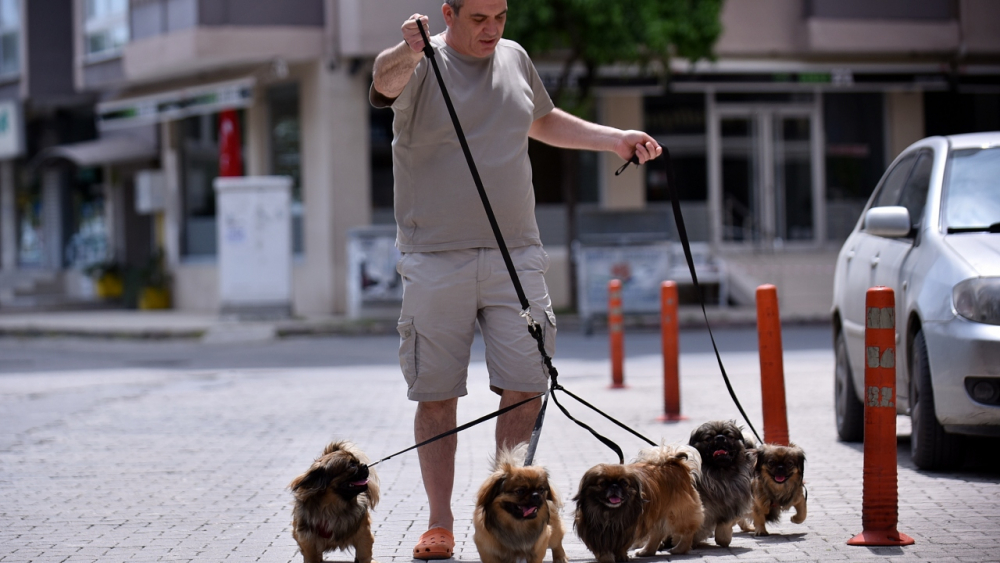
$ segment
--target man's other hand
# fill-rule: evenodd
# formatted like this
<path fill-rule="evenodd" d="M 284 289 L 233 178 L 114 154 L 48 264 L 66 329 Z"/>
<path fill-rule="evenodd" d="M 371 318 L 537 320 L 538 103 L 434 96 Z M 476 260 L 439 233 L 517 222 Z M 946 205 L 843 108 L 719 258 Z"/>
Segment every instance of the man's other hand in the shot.
<path fill-rule="evenodd" d="M 630 160 L 633 155 L 637 156 L 640 164 L 659 157 L 662 153 L 662 148 L 652 137 L 645 133 L 640 131 L 629 130 L 624 132 L 615 146 L 615 151 L 623 160 Z"/>

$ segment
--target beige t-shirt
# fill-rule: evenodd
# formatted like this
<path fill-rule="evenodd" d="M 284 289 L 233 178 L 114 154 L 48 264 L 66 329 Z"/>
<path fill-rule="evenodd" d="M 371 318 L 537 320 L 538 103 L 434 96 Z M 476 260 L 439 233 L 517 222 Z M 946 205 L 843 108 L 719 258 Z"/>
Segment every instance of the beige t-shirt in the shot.
<path fill-rule="evenodd" d="M 507 247 L 541 244 L 535 218 L 531 168 L 528 156 L 528 131 L 533 121 L 549 113 L 554 106 L 526 52 L 515 42 L 501 39 L 492 56 L 483 59 L 458 54 L 439 35 L 431 38 L 436 58 Z M 498 246 L 430 63 L 425 57 L 417 66 L 405 89 L 390 105 L 394 111 L 393 168 L 397 247 L 404 252 L 424 252 Z M 375 107 L 385 107 L 388 101 L 372 89 L 369 98 Z"/>

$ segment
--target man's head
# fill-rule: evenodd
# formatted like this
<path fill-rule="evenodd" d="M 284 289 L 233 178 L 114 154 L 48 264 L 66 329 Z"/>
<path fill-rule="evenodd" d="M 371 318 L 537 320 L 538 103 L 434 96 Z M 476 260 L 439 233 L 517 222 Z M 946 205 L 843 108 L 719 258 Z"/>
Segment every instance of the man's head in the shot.
<path fill-rule="evenodd" d="M 446 43 L 461 54 L 483 58 L 492 55 L 502 35 L 507 16 L 507 0 L 445 0 L 442 9 L 447 29 L 445 36 Z"/>

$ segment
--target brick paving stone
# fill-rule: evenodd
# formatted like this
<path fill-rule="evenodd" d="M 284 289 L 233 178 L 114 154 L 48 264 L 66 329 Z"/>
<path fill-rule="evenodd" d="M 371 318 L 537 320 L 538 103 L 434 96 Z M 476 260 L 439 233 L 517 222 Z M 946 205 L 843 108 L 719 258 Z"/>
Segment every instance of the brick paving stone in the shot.
<path fill-rule="evenodd" d="M 0 417 L 31 419 L 0 443 L 0 561 L 85 563 L 92 561 L 302 561 L 290 531 L 291 497 L 286 487 L 332 439 L 350 438 L 375 459 L 411 445 L 414 404 L 408 401 L 397 365 L 369 365 L 353 367 L 241 370 L 118 370 L 65 373 L 3 374 L 0 381 Z M 789 351 L 784 356 L 790 437 L 807 451 L 806 479 L 809 490 L 809 518 L 801 525 L 790 524 L 787 513 L 766 539 L 737 532 L 729 549 L 706 544 L 679 558 L 663 554 L 650 561 L 958 561 L 1000 561 L 1000 469 L 979 468 L 947 473 L 920 472 L 909 462 L 909 439 L 901 432 L 899 443 L 899 530 L 917 539 L 915 546 L 880 548 L 850 547 L 844 542 L 861 531 L 862 447 L 836 442 L 832 409 L 832 351 Z M 562 384 L 655 441 L 685 442 L 693 429 L 704 420 L 739 417 L 724 388 L 714 356 L 694 354 L 681 356 L 682 411 L 690 420 L 669 424 L 655 422 L 662 409 L 661 359 L 654 355 L 627 357 L 625 390 L 609 390 L 609 362 L 555 357 Z M 375 556 L 382 563 L 411 560 L 411 549 L 426 525 L 426 506 L 415 451 L 377 465 L 383 499 L 374 514 Z M 581 474 L 593 464 L 615 461 L 612 453 L 550 405 L 537 457 L 566 503 L 561 517 L 571 531 L 573 497 Z M 456 560 L 479 561 L 472 537 L 471 518 L 475 492 L 488 473 L 494 426 L 488 423 L 460 434 L 454 495 Z M 755 353 L 727 353 L 723 360 L 750 419 L 761 424 L 759 364 Z M 486 365 L 477 361 L 470 368 L 470 395 L 460 401 L 459 421 L 471 420 L 496 407 L 496 397 L 486 389 Z M 572 413 L 618 442 L 631 458 L 644 444 L 563 396 Z M 593 561 L 592 556 L 570 530 L 564 543 L 571 561 Z M 352 561 L 353 553 L 328 554 L 328 561 Z"/>

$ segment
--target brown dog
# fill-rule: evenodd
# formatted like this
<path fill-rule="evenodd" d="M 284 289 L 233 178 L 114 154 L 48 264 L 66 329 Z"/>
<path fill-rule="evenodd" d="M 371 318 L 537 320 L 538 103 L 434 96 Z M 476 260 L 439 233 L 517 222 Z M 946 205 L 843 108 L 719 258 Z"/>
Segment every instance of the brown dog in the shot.
<path fill-rule="evenodd" d="M 705 518 L 703 507 L 696 485 L 701 475 L 702 460 L 698 450 L 689 446 L 662 446 L 643 450 L 633 466 L 643 477 L 644 497 L 648 502 L 640 519 L 635 538 L 635 546 L 645 546 L 635 554 L 641 557 L 654 556 L 658 548 L 669 538 L 674 546 L 669 551 L 675 555 L 687 553 L 692 547 Z"/>
<path fill-rule="evenodd" d="M 564 532 L 559 514 L 561 503 L 556 493 L 550 486 L 546 470 L 536 466 L 522 466 L 526 451 L 526 443 L 512 450 L 504 449 L 499 452 L 492 473 L 479 490 L 474 515 L 474 540 L 483 563 L 512 563 L 523 560 L 529 563 L 541 563 L 547 549 L 551 548 L 553 563 L 567 563 L 567 557 L 562 545 Z"/>
<path fill-rule="evenodd" d="M 645 556 L 655 554 L 656 548 L 669 536 L 677 542 L 671 552 L 677 555 L 690 550 L 695 532 L 702 526 L 703 516 L 701 503 L 694 484 L 701 462 L 699 452 L 687 446 L 678 447 L 662 446 L 641 451 L 637 461 L 627 465 L 598 465 L 587 471 L 581 481 L 579 492 L 575 498 L 577 505 L 574 525 L 578 534 L 600 563 L 624 562 L 628 560 L 627 550 L 633 546 L 645 548 L 636 555 Z"/>
<path fill-rule="evenodd" d="M 289 485 L 295 498 L 293 510 L 293 535 L 299 546 L 306 563 L 322 563 L 324 551 L 353 547 L 357 563 L 371 563 L 374 540 L 369 511 L 377 505 L 379 498 L 378 480 L 374 471 L 368 468 L 368 457 L 351 442 L 341 441 L 329 444 L 308 470 L 294 479 Z"/>
<path fill-rule="evenodd" d="M 779 521 L 781 512 L 794 507 L 797 513 L 790 518 L 793 523 L 800 524 L 807 518 L 807 494 L 803 483 L 805 456 L 804 451 L 793 444 L 786 446 L 763 444 L 757 448 L 757 460 L 754 477 L 752 482 L 753 494 L 752 516 L 755 536 L 765 536 L 769 534 L 765 524 Z"/>

